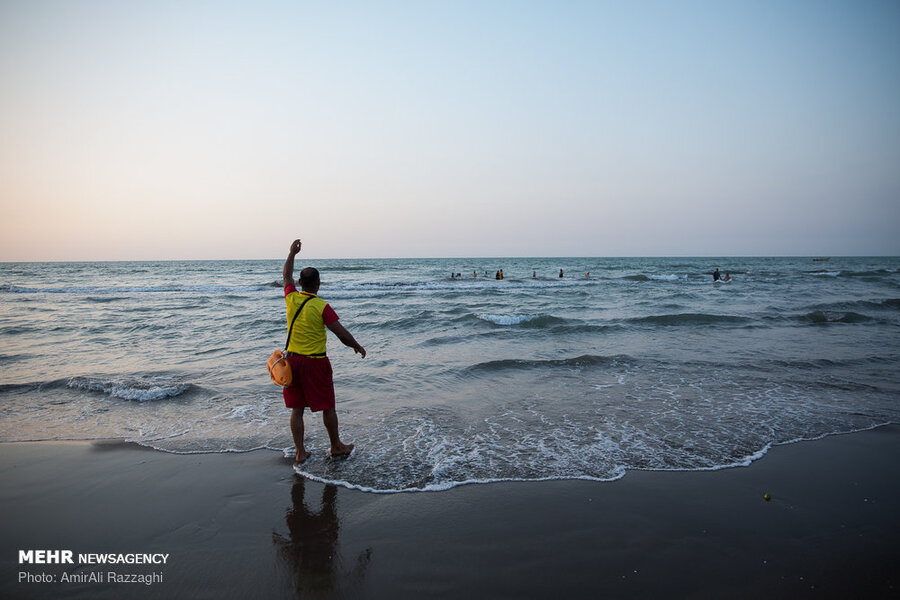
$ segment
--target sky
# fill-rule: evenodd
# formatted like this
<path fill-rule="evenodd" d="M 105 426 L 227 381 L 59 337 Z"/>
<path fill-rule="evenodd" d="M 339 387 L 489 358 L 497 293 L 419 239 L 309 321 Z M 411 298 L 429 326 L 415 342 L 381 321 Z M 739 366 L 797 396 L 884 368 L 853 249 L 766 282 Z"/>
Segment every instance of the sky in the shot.
<path fill-rule="evenodd" d="M 307 2 L 237 1 L 0 0 L 0 261 L 282 258 L 297 237 L 307 258 L 380 257 L 567 256 L 900 255 L 900 3 L 893 1 L 530 1 Z"/>

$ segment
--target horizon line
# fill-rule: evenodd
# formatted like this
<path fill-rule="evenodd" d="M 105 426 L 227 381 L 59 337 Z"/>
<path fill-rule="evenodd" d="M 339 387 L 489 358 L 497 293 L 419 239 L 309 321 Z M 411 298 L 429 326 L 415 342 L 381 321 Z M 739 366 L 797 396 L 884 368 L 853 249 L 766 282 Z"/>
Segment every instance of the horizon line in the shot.
<path fill-rule="evenodd" d="M 687 259 L 694 258 L 701 259 L 768 258 L 829 259 L 840 258 L 900 258 L 900 254 L 895 255 L 863 254 L 828 255 L 824 254 L 807 254 L 786 255 L 768 254 L 750 255 L 676 254 L 674 255 L 618 255 L 594 256 L 560 255 L 530 256 L 523 255 L 493 256 L 436 256 L 324 257 L 308 258 L 307 260 L 323 261 L 336 260 L 484 260 L 507 259 L 512 260 L 535 259 L 645 259 L 676 258 Z M 151 259 L 108 259 L 56 260 L 0 260 L 0 264 L 66 264 L 89 263 L 148 263 L 171 262 L 240 262 L 263 261 L 283 261 L 283 257 L 273 258 L 173 258 Z"/>

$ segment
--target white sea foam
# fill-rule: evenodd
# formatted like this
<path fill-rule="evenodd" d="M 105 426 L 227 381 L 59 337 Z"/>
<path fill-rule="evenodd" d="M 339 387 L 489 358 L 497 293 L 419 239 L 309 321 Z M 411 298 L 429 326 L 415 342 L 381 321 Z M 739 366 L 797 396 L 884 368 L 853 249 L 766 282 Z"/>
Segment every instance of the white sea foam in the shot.
<path fill-rule="evenodd" d="M 504 315 L 492 314 L 476 314 L 478 318 L 495 324 L 504 326 L 522 324 L 520 323 L 528 322 L 540 317 L 542 315 L 526 315 L 508 314 Z"/>
<path fill-rule="evenodd" d="M 89 377 L 73 377 L 67 383 L 67 388 L 92 392 L 100 392 L 116 398 L 144 402 L 164 399 L 180 395 L 189 388 L 189 384 L 163 383 L 172 379 L 166 377 L 143 379 L 126 379 L 118 378 L 108 379 Z"/>
<path fill-rule="evenodd" d="M 231 408 L 233 409 L 227 414 L 227 418 L 234 419 L 239 419 L 239 420 L 247 418 L 248 415 L 255 410 L 255 407 L 251 405 L 242 405 Z"/>
<path fill-rule="evenodd" d="M 306 471 L 302 464 L 293 466 L 295 473 L 313 481 L 325 484 L 329 484 L 369 493 L 380 494 L 414 493 L 431 492 L 440 492 L 467 485 L 516 482 L 536 482 L 574 480 L 605 482 L 615 481 L 625 476 L 624 468 L 614 476 L 606 478 L 587 476 L 552 476 L 536 478 L 479 478 L 428 484 L 420 488 L 379 488 L 356 484 L 346 480 L 323 477 Z"/>
<path fill-rule="evenodd" d="M 652 275 L 648 275 L 648 279 L 659 281 L 671 281 L 686 280 L 688 275 L 678 275 L 674 274 L 660 275 Z"/>
<path fill-rule="evenodd" d="M 616 383 L 610 383 L 594 384 L 594 389 L 601 390 L 618 386 L 621 386 L 625 384 L 625 374 L 617 374 L 616 377 Z"/>

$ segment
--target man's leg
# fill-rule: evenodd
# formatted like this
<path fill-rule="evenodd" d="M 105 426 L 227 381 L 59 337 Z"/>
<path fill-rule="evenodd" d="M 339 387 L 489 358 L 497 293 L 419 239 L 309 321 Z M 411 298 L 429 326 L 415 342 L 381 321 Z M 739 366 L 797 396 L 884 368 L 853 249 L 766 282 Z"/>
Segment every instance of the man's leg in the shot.
<path fill-rule="evenodd" d="M 323 410 L 323 421 L 329 436 L 331 445 L 330 456 L 348 456 L 354 448 L 354 444 L 343 444 L 339 438 L 337 413 L 334 408 Z"/>
<path fill-rule="evenodd" d="M 296 452 L 295 459 L 295 463 L 303 463 L 311 454 L 305 449 L 304 442 L 304 431 L 303 414 L 304 408 L 293 408 L 291 415 L 290 424 Z"/>

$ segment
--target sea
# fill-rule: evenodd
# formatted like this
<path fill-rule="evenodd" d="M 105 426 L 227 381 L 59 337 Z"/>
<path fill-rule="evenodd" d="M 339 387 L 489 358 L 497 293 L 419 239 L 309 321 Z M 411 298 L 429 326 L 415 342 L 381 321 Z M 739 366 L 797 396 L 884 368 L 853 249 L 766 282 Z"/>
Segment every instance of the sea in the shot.
<path fill-rule="evenodd" d="M 333 365 L 341 436 L 356 447 L 349 460 L 329 459 L 327 436 L 318 414 L 306 414 L 307 447 L 313 455 L 298 471 L 312 479 L 372 492 L 437 491 L 472 483 L 566 479 L 613 481 L 633 470 L 711 470 L 750 465 L 773 446 L 869 429 L 900 421 L 900 257 L 586 258 L 304 259 L 301 253 L 296 267 L 315 266 L 323 277 L 320 293 L 369 354 L 362 359 L 329 333 L 328 353 Z M 288 410 L 265 368 L 269 354 L 284 346 L 288 326 L 281 279 L 283 259 L 235 261 L 0 263 L 0 441 L 121 439 L 167 453 L 292 452 Z M 715 284 L 711 273 L 717 268 L 732 280 Z"/>

